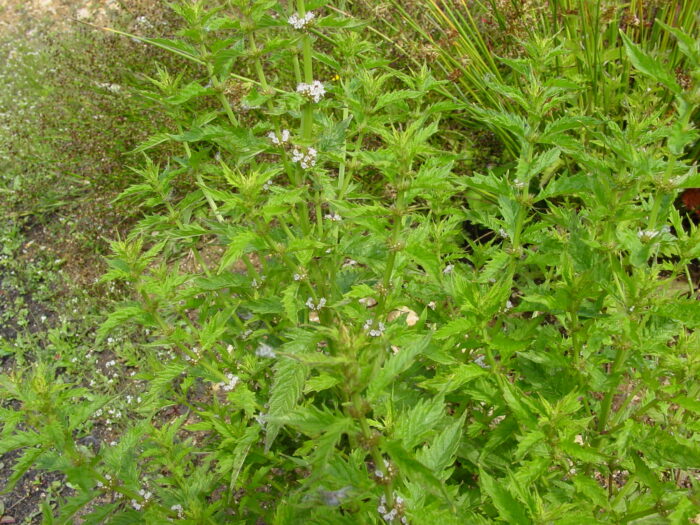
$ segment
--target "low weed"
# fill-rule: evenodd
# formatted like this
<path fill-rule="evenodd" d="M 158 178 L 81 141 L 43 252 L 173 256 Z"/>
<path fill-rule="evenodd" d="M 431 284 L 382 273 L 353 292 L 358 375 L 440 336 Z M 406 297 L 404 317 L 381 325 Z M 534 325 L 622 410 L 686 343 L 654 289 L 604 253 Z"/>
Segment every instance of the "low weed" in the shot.
<path fill-rule="evenodd" d="M 120 351 L 109 367 L 116 391 L 106 394 L 66 378 L 57 364 L 44 361 L 0 379 L 3 422 L 0 452 L 20 451 L 9 487 L 30 467 L 63 473 L 70 490 L 56 512 L 45 506 L 46 523 L 365 523 L 656 523 L 685 524 L 697 518 L 700 457 L 697 434 L 700 307 L 692 268 L 699 255 L 700 233 L 673 205 L 681 189 L 700 185 L 688 151 L 696 142 L 697 84 L 680 85 L 669 67 L 624 35 L 620 37 L 632 79 L 627 105 L 590 116 L 576 103 L 590 87 L 559 77 L 557 65 L 568 51 L 554 38 L 530 38 L 519 57 L 501 60 L 513 85 L 491 78 L 488 88 L 511 105 L 483 107 L 448 95 L 448 82 L 437 80 L 426 65 L 409 74 L 378 55 L 361 22 L 317 0 L 298 0 L 294 6 L 271 0 L 172 3 L 183 24 L 172 38 L 136 37 L 192 63 L 184 72 L 161 66 L 141 92 L 162 106 L 170 125 L 134 149 L 147 160 L 133 171 L 140 178 L 119 197 L 144 213 L 126 238 L 114 241 L 105 282 L 118 282 L 132 292 L 99 327 L 98 346 L 121 331 Z M 465 173 L 468 139 L 445 122 L 465 110 L 514 143 L 517 158 L 479 173 Z M 663 25 L 696 78 L 700 56 L 697 40 L 678 29 Z M 94 418 L 108 411 L 132 416 L 106 433 L 95 432 Z M 154 147 L 173 148 L 169 159 L 150 158 Z"/>

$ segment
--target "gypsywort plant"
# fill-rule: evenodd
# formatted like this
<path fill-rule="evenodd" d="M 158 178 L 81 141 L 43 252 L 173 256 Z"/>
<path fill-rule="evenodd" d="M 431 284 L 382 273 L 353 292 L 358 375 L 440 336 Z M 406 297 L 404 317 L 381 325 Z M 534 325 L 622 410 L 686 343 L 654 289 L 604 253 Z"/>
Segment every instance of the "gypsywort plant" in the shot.
<path fill-rule="evenodd" d="M 495 81 L 488 87 L 513 102 L 514 111 L 468 107 L 485 124 L 517 138 L 518 161 L 481 174 L 464 172 L 463 134 L 440 124 L 465 107 L 441 96 L 445 88 L 425 67 L 414 73 L 396 70 L 375 53 L 356 20 L 338 17 L 320 1 L 231 0 L 172 4 L 185 26 L 173 39 L 138 37 L 191 60 L 189 76 L 164 70 L 140 85 L 145 94 L 161 103 L 173 125 L 136 149 L 149 155 L 166 142 L 176 152 L 166 161 L 147 160 L 135 169 L 143 180 L 122 193 L 145 213 L 126 240 L 115 241 L 107 279 L 123 281 L 133 290 L 133 298 L 113 311 L 98 332 L 101 339 L 118 326 L 141 325 L 145 339 L 137 377 L 147 385 L 138 407 L 139 418 L 119 439 L 98 448 L 80 444 L 83 419 L 58 411 L 52 427 L 64 437 L 53 442 L 42 428 L 5 425 L 1 451 L 28 446 L 22 466 L 43 457 L 43 467 L 62 470 L 76 491 L 57 519 L 67 523 L 79 512 L 87 523 L 494 523 L 629 523 L 649 518 L 664 523 L 685 523 L 696 515 L 698 355 L 700 314 L 689 264 L 698 256 L 699 233 L 671 205 L 680 188 L 697 184 L 697 175 L 682 155 L 696 137 L 692 124 L 698 94 L 674 84 L 661 63 L 625 40 L 642 97 L 631 99 L 628 126 L 572 112 L 580 86 L 557 78 L 554 65 L 561 50 L 549 40 L 532 40 L 524 58 L 507 60 L 519 88 Z M 670 91 L 676 100 L 674 116 L 656 114 L 653 101 Z M 685 34 L 672 30 L 681 50 L 697 64 L 697 45 Z M 89 413 L 84 390 L 71 396 Z M 50 410 L 55 396 L 35 410 Z"/>

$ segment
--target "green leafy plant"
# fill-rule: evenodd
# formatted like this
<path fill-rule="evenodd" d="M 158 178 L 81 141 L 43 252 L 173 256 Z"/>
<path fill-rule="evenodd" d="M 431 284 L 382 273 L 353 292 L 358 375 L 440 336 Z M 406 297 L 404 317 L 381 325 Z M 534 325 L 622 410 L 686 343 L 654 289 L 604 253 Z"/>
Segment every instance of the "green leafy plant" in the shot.
<path fill-rule="evenodd" d="M 558 76 L 584 87 L 570 102 L 583 114 L 594 115 L 601 111 L 609 118 L 624 118 L 626 111 L 619 111 L 630 92 L 631 63 L 625 52 L 625 39 L 634 41 L 646 52 L 653 52 L 668 61 L 670 75 L 678 77 L 681 83 L 689 83 L 691 70 L 686 57 L 675 44 L 675 40 L 665 26 L 676 28 L 688 35 L 697 34 L 699 4 L 695 1 L 679 2 L 636 2 L 560 0 L 532 0 L 524 2 L 499 1 L 431 0 L 417 4 L 394 1 L 389 2 L 397 14 L 386 30 L 388 40 L 397 40 L 400 47 L 407 54 L 419 54 L 428 47 L 445 75 L 455 81 L 450 91 L 482 108 L 511 110 L 519 104 L 508 96 L 490 89 L 493 81 L 513 86 L 509 77 L 511 69 L 497 57 L 516 59 L 525 52 L 524 43 L 534 38 L 553 39 L 553 44 L 562 46 L 562 52 L 552 65 Z M 506 130 L 496 129 L 507 151 L 516 157 L 518 141 Z M 668 108 L 674 99 L 668 94 L 661 101 Z M 398 29 L 408 23 L 409 32 Z M 412 34 L 420 35 L 419 39 L 412 38 Z"/>
<path fill-rule="evenodd" d="M 73 481 L 69 464 L 42 464 L 66 472 L 77 493 L 63 507 L 56 521 L 67 522 L 79 512 L 85 523 L 389 523 L 630 523 L 645 519 L 681 524 L 695 517 L 698 500 L 697 384 L 700 313 L 690 267 L 698 256 L 699 231 L 672 206 L 679 189 L 697 185 L 697 173 L 684 154 L 697 138 L 692 121 L 698 92 L 678 86 L 667 67 L 623 36 L 636 81 L 623 128 L 617 114 L 592 116 L 572 110 L 582 89 L 558 78 L 557 62 L 565 51 L 554 39 L 535 38 L 525 44 L 522 58 L 506 61 L 512 85 L 493 79 L 488 88 L 512 101 L 510 108 L 459 104 L 444 98 L 445 86 L 423 66 L 414 75 L 392 68 L 363 36 L 362 25 L 317 1 L 232 0 L 173 4 L 185 25 L 174 38 L 139 38 L 192 61 L 191 77 L 162 68 L 145 94 L 162 105 L 174 124 L 135 148 L 138 156 L 165 142 L 179 151 L 166 162 L 147 161 L 134 171 L 142 178 L 120 196 L 144 212 L 128 238 L 114 242 L 106 280 L 124 282 L 134 294 L 111 313 L 98 332 L 98 343 L 119 326 L 139 324 L 149 339 L 135 358 L 146 389 L 138 406 L 139 418 L 120 438 L 96 451 L 76 449 L 83 474 Z M 465 109 L 516 143 L 517 159 L 483 174 L 464 174 L 460 164 L 470 152 L 453 151 L 442 135 L 442 119 Z M 22 448 L 24 411 L 7 408 L 0 453 Z M 52 442 L 48 430 L 38 438 L 56 457 L 90 429 L 77 423 Z M 698 45 L 682 31 L 667 28 L 696 72 Z M 3 399 L 21 399 L 16 380 L 4 383 Z M 660 102 L 673 98 L 672 117 Z"/>

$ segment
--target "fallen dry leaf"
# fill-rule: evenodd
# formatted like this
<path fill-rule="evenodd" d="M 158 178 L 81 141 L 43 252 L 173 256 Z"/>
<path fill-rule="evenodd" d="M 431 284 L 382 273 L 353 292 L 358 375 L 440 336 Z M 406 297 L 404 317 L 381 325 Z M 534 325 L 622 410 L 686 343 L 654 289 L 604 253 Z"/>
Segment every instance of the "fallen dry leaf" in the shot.
<path fill-rule="evenodd" d="M 405 306 L 402 306 L 397 309 L 390 312 L 386 319 L 390 322 L 399 318 L 402 314 L 407 314 L 405 321 L 408 326 L 413 326 L 419 321 L 419 316 L 412 310 Z"/>

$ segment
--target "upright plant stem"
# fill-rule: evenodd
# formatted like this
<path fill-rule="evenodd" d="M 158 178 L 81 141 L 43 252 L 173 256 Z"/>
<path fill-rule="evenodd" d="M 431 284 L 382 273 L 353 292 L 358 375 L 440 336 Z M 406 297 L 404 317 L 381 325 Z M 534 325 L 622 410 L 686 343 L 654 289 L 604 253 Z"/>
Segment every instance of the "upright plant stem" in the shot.
<path fill-rule="evenodd" d="M 302 37 L 303 74 L 304 82 L 310 85 L 313 81 L 313 55 L 311 41 L 311 36 L 306 30 Z M 302 118 L 302 131 L 301 129 L 302 138 L 306 141 L 310 141 L 312 138 L 313 114 L 313 105 L 312 101 L 308 101 L 303 109 Z M 306 13 L 305 3 L 304 0 L 297 0 L 297 8 L 299 16 L 303 18 Z"/>

